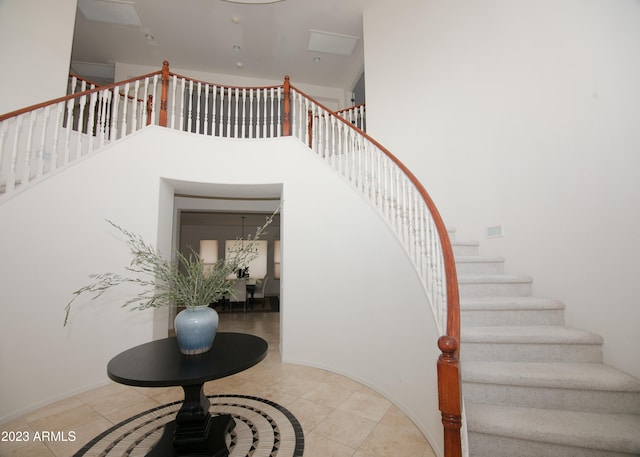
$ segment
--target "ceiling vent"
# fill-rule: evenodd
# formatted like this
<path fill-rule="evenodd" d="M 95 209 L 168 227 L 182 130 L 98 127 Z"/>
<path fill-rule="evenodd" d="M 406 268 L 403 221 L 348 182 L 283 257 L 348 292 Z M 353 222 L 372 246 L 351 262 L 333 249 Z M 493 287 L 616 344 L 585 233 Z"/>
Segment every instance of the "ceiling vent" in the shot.
<path fill-rule="evenodd" d="M 113 0 L 78 0 L 78 8 L 86 20 L 123 25 L 139 26 L 143 25 L 132 2 Z"/>
<path fill-rule="evenodd" d="M 314 30 L 310 30 L 308 49 L 309 51 L 313 51 L 343 56 L 351 56 L 360 38 L 358 37 L 333 33 Z"/>

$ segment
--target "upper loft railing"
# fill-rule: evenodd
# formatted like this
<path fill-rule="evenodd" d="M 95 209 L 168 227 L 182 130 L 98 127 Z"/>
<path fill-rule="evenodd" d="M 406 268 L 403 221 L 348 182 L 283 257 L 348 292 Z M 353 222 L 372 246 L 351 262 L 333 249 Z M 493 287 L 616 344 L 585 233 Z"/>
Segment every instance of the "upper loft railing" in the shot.
<path fill-rule="evenodd" d="M 227 138 L 264 138 L 295 136 L 338 173 L 374 207 L 393 230 L 404 247 L 420 278 L 441 336 L 438 343 L 442 353 L 438 361 L 438 388 L 446 457 L 462 456 L 461 434 L 462 414 L 459 358 L 460 324 L 458 285 L 452 247 L 443 221 L 434 203 L 418 179 L 393 155 L 364 132 L 364 106 L 355 107 L 338 114 L 321 105 L 291 84 L 287 76 L 283 85 L 249 88 L 211 84 L 171 73 L 166 61 L 162 70 L 119 83 L 94 87 L 73 80 L 73 90 L 86 89 L 61 98 L 0 116 L 0 202 L 44 176 L 103 147 L 150 125 L 157 125 L 181 131 Z"/>
<path fill-rule="evenodd" d="M 361 104 L 350 107 L 337 111 L 336 110 L 336 114 L 343 118 L 362 131 L 366 132 L 366 108 L 365 104 Z"/>

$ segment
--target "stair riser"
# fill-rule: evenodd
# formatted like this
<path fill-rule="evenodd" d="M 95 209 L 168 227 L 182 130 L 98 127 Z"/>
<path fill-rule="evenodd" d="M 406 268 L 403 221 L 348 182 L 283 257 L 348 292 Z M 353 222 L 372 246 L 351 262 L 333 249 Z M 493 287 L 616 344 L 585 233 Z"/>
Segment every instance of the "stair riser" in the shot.
<path fill-rule="evenodd" d="M 632 392 L 614 392 L 586 390 L 517 386 L 498 384 L 471 383 L 463 382 L 463 389 L 465 398 L 472 402 L 496 405 L 550 409 L 555 409 L 622 414 L 640 414 L 640 394 Z"/>
<path fill-rule="evenodd" d="M 474 432 L 469 431 L 469 448 L 471 457 L 541 457 L 545 456 L 562 457 L 632 457 L 632 454 L 574 447 L 528 440 L 507 437 Z"/>
<path fill-rule="evenodd" d="M 473 244 L 467 245 L 469 244 L 460 244 L 452 243 L 452 247 L 454 256 L 479 256 L 479 246 Z"/>
<path fill-rule="evenodd" d="M 531 296 L 532 292 L 531 283 L 482 283 L 478 284 L 474 283 L 470 284 L 465 284 L 464 282 L 459 284 L 460 297 L 472 298 L 494 296 L 504 297 L 509 296 Z"/>
<path fill-rule="evenodd" d="M 479 261 L 477 262 L 460 262 L 456 263 L 456 269 L 459 276 L 462 275 L 489 274 L 497 274 L 504 273 L 504 262 L 493 262 L 489 261 L 485 262 Z"/>
<path fill-rule="evenodd" d="M 461 348 L 461 360 L 478 361 L 489 361 L 536 362 L 565 362 L 588 363 L 602 363 L 602 345 L 586 344 L 563 344 L 501 343 L 481 343 L 467 342 L 462 337 Z"/>
<path fill-rule="evenodd" d="M 541 325 L 564 325 L 564 315 L 563 310 L 550 309 L 552 310 L 475 310 L 473 311 L 461 310 L 461 322 L 466 326 L 494 326 L 503 325 L 508 326 Z"/>

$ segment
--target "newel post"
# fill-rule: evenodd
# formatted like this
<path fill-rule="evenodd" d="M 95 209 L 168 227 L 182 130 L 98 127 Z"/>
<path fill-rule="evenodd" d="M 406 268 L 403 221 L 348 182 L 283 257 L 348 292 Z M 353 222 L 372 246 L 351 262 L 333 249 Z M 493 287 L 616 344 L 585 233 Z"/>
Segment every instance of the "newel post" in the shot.
<path fill-rule="evenodd" d="M 167 126 L 167 106 L 169 78 L 169 62 L 164 60 L 162 70 L 162 82 L 161 91 L 160 110 L 159 125 L 165 127 Z"/>
<path fill-rule="evenodd" d="M 283 136 L 291 136 L 291 124 L 290 101 L 290 79 L 288 75 L 284 78 L 284 104 L 283 127 Z"/>
<path fill-rule="evenodd" d="M 147 114 L 147 118 L 146 125 L 151 125 L 152 120 L 153 106 L 153 95 L 149 94 L 148 97 L 146 105 Z"/>
<path fill-rule="evenodd" d="M 460 369 L 459 362 L 456 356 L 456 352 L 458 348 L 458 344 L 455 338 L 446 335 L 439 338 L 438 345 L 442 353 L 439 357 L 437 363 L 438 385 L 439 408 L 441 412 L 442 419 L 442 423 L 444 427 L 444 445 L 445 457 L 462 457 L 461 436 L 460 430 L 462 425 L 461 408 L 462 403 L 461 398 L 461 388 Z"/>

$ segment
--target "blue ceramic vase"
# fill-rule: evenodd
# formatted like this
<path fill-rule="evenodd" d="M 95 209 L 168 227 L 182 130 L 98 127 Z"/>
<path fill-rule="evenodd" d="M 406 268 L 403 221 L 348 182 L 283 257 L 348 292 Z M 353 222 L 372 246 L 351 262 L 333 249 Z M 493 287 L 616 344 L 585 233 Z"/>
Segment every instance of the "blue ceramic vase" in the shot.
<path fill-rule="evenodd" d="M 201 306 L 189 307 L 178 313 L 174 321 L 174 326 L 179 348 L 183 354 L 192 355 L 200 354 L 208 351 L 212 346 L 217 330 L 219 318 L 218 313 L 207 305 Z"/>

